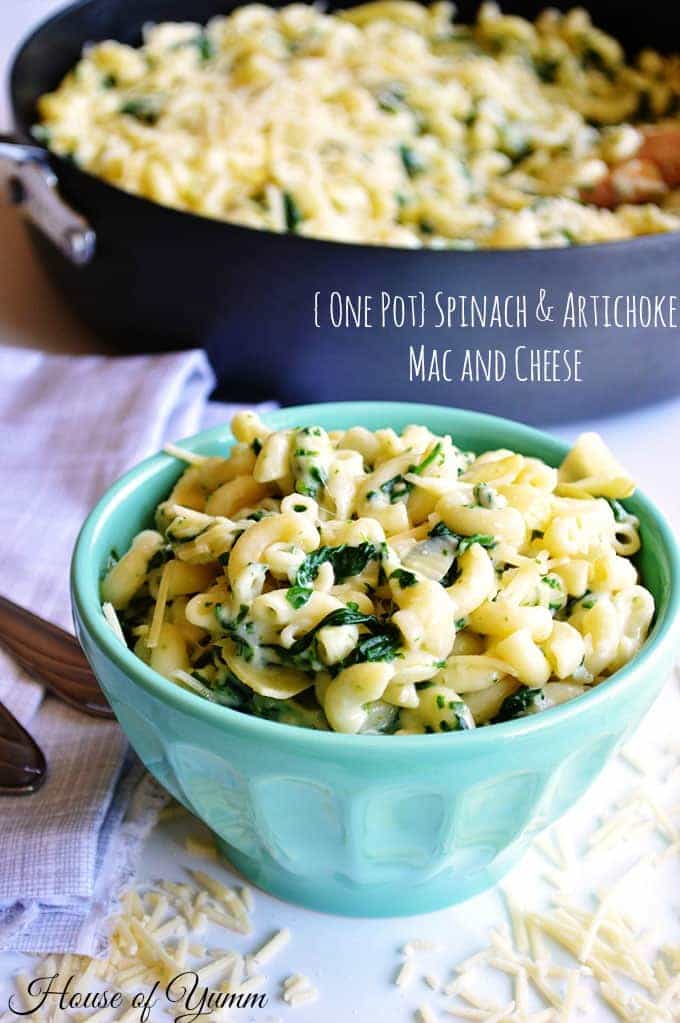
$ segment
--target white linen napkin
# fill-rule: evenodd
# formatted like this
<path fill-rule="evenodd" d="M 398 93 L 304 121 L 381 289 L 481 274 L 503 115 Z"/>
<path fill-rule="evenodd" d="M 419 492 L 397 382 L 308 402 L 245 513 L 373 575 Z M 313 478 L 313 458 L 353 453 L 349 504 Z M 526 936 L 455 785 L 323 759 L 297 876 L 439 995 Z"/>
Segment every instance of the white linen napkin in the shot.
<path fill-rule="evenodd" d="M 206 424 L 228 419 L 235 407 L 207 403 L 215 380 L 204 353 L 196 351 L 165 355 L 110 358 L 99 356 L 55 356 L 23 349 L 0 349 L 0 593 L 72 632 L 68 587 L 69 563 L 76 535 L 85 516 L 107 487 L 130 466 L 170 441 L 192 434 Z M 26 798 L 0 797 L 0 950 L 100 954 L 106 944 L 102 926 L 112 902 L 134 872 L 137 852 L 166 798 L 132 754 L 117 723 L 84 716 L 49 696 L 0 649 L 0 699 L 39 742 L 49 763 L 48 781 L 38 793 Z"/>

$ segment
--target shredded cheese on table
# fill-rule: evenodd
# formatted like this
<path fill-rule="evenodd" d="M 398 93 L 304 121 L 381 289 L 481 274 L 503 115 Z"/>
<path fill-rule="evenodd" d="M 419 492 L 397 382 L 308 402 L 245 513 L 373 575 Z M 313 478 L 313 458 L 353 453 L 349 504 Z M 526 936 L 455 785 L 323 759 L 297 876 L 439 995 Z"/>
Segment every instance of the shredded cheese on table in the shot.
<path fill-rule="evenodd" d="M 621 759 L 647 784 L 628 786 L 622 798 L 613 800 L 612 810 L 585 837 L 585 849 L 577 850 L 572 833 L 563 822 L 537 838 L 532 856 L 545 863 L 555 890 L 547 907 L 540 905 L 532 887 L 529 901 L 514 888 L 517 875 L 531 876 L 531 865 L 526 861 L 501 888 L 508 923 L 490 932 L 489 945 L 451 967 L 455 977 L 441 988 L 441 1012 L 456 1019 L 493 1023 L 566 1023 L 592 1019 L 597 1005 L 608 1007 L 623 1023 L 676 1023 L 680 1018 L 680 946 L 662 942 L 655 950 L 650 936 L 643 933 L 627 904 L 627 886 L 634 881 L 645 885 L 644 871 L 656 872 L 670 860 L 680 858 L 677 837 L 680 806 L 673 788 L 678 783 L 678 750 L 668 745 L 661 751 L 641 751 L 635 746 L 621 751 Z M 615 882 L 589 888 L 586 875 L 616 848 L 633 849 L 632 841 L 644 839 L 648 847 L 624 870 L 618 871 Z M 495 1004 L 487 993 L 497 989 L 499 976 L 506 975 L 514 994 L 508 1004 Z M 408 944 L 434 954 L 435 945 L 417 937 Z M 564 878 L 577 883 L 582 899 L 565 889 Z M 402 974 L 414 961 L 407 958 L 396 981 L 404 989 Z M 421 977 L 427 985 L 429 971 Z"/>

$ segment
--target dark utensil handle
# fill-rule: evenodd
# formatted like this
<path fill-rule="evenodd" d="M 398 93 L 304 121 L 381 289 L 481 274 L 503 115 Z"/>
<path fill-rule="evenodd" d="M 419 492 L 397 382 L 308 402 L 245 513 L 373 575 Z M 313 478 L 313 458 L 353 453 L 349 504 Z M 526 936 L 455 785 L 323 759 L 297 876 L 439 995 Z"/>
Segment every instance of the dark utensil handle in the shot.
<path fill-rule="evenodd" d="M 75 638 L 60 628 L 42 619 L 4 597 L 0 596 L 0 644 L 16 659 L 19 664 L 45 684 L 51 691 L 71 706 L 93 716 L 113 718 L 113 713 L 82 651 Z"/>
<path fill-rule="evenodd" d="M 0 702 L 0 795 L 28 795 L 37 791 L 43 784 L 47 775 L 47 765 L 43 752 L 35 741 L 4 705 Z"/>
<path fill-rule="evenodd" d="M 39 147 L 20 143 L 7 136 L 0 136 L 0 186 L 4 186 L 7 200 L 16 207 L 38 228 L 75 264 L 80 266 L 90 262 L 94 256 L 96 239 L 94 231 L 86 219 L 74 210 L 59 194 L 57 177 L 49 162 L 47 151 Z"/>

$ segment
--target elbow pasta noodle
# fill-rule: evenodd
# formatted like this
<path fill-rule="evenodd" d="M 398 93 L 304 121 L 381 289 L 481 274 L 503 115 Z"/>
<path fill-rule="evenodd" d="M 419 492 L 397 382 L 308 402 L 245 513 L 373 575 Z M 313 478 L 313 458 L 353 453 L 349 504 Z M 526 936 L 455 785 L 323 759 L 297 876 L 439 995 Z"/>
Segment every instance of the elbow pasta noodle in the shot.
<path fill-rule="evenodd" d="M 453 4 L 383 0 L 332 13 L 298 2 L 279 9 L 252 3 L 202 25 L 187 22 L 146 25 L 140 49 L 112 41 L 91 45 L 55 91 L 41 97 L 35 134 L 53 150 L 119 187 L 167 206 L 250 227 L 332 240 L 403 247 L 518 248 L 594 243 L 675 230 L 680 226 L 680 195 L 677 162 L 664 151 L 669 139 L 678 158 L 680 58 L 646 51 L 629 64 L 619 43 L 594 26 L 584 9 L 546 10 L 533 22 L 502 14 L 496 3 L 482 3 L 474 25 L 456 23 Z M 663 134 L 649 142 L 645 131 L 658 124 Z M 265 481 L 269 469 L 262 463 L 258 480 Z M 272 465 L 283 452 L 271 450 Z"/>
<path fill-rule="evenodd" d="M 466 729 L 529 714 L 579 695 L 626 664 L 644 644 L 654 613 L 654 601 L 627 555 L 640 547 L 637 519 L 619 502 L 632 494 L 633 483 L 596 434 L 582 435 L 557 471 L 534 458 L 502 450 L 473 454 L 422 427 L 370 432 L 361 427 L 329 432 L 318 426 L 272 431 L 252 413 L 239 413 L 231 423 L 235 443 L 224 457 L 200 456 L 170 445 L 168 453 L 187 464 L 168 497 L 155 508 L 155 528 L 141 531 L 120 559 L 113 555 L 101 586 L 102 602 L 117 611 L 127 644 L 157 672 L 215 702 L 275 721 L 348 733 L 431 733 Z"/>

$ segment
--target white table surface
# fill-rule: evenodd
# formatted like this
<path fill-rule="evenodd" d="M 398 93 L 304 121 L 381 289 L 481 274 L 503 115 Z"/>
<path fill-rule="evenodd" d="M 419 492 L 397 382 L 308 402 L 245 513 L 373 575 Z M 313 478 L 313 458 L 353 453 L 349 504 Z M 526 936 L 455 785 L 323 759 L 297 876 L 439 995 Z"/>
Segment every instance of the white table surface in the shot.
<path fill-rule="evenodd" d="M 414 1007 L 425 1001 L 441 1010 L 443 1003 L 419 981 L 403 994 L 392 985 L 401 945 L 412 936 L 429 938 L 444 946 L 446 950 L 423 958 L 423 969 L 447 975 L 448 968 L 486 943 L 489 928 L 504 918 L 499 891 L 490 891 L 461 906 L 420 918 L 378 921 L 342 919 L 300 910 L 258 892 L 253 937 L 235 940 L 230 946 L 246 950 L 280 926 L 289 926 L 294 934 L 290 947 L 268 970 L 272 1004 L 251 1017 L 261 1023 L 274 1018 L 342 1023 L 350 1019 L 368 1023 L 396 1023 L 412 1019 Z M 0 343 L 71 352 L 105 351 L 102 345 L 75 320 L 34 262 L 14 211 L 0 205 Z M 680 399 L 659 406 L 608 419 L 568 425 L 553 431 L 570 440 L 582 429 L 597 429 L 641 484 L 680 530 L 680 485 L 677 468 L 680 439 Z M 677 862 L 641 879 L 630 888 L 630 905 L 669 941 L 680 942 L 680 921 L 667 895 L 679 889 Z M 139 869 L 140 878 L 181 878 L 184 867 L 193 862 L 183 849 L 183 835 L 199 826 L 186 819 L 160 826 L 149 841 Z M 63 5 L 55 0 L 3 0 L 0 10 L 0 76 L 4 77 L 10 54 L 27 29 L 46 13 Z M 633 782 L 631 769 L 616 761 L 567 819 L 574 834 L 584 833 L 611 803 L 612 794 Z M 677 679 L 672 679 L 634 741 L 643 751 L 671 738 L 680 709 Z M 290 1010 L 276 999 L 277 982 L 293 969 L 309 974 L 320 987 L 321 999 L 316 1005 Z M 627 848 L 599 864 L 594 873 L 611 881 L 635 855 L 635 850 Z M 25 962 L 21 957 L 0 955 L 0 1014 L 5 1010 L 9 979 L 14 969 Z M 533 852 L 513 873 L 513 881 L 520 886 L 534 883 L 537 861 Z M 614 1018 L 605 1007 L 592 1004 L 581 1018 L 596 1023 Z M 9 124 L 5 94 L 0 101 L 0 131 Z M 226 939 L 216 935 L 207 943 L 225 947 Z M 590 873 L 584 864 L 584 885 Z M 251 1018 L 243 1012 L 237 1018 Z"/>

